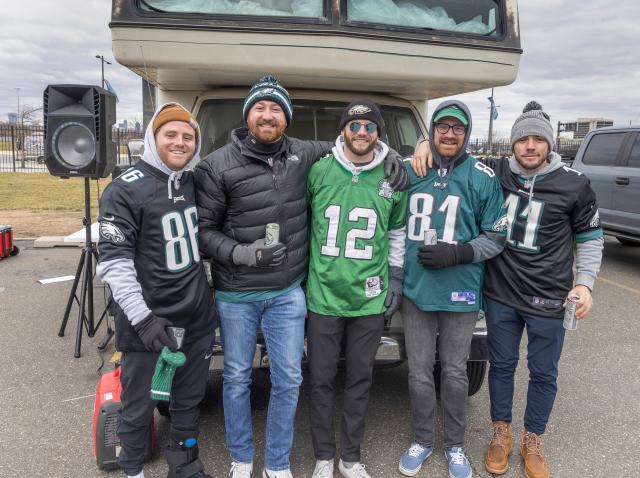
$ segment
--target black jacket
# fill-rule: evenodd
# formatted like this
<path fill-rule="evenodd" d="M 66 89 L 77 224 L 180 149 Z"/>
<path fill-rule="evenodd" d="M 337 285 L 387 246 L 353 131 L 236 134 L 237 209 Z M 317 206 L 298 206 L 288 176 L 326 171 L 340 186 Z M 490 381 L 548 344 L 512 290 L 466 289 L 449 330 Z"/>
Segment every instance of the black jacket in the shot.
<path fill-rule="evenodd" d="M 296 139 L 285 136 L 281 153 L 272 158 L 272 167 L 266 157 L 257 154 L 248 149 L 243 142 L 248 133 L 246 127 L 232 131 L 232 142 L 210 154 L 197 165 L 194 171 L 196 183 L 196 200 L 199 223 L 200 250 L 213 260 L 214 289 L 226 291 L 255 291 L 284 289 L 307 272 L 309 239 L 306 188 L 308 171 L 314 162 L 331 151 L 333 143 Z M 232 260 L 233 249 L 238 244 L 248 244 L 265 237 L 265 228 L 268 223 L 277 223 L 280 227 L 280 242 L 287 245 L 286 258 L 280 267 L 260 268 L 235 265 Z"/>

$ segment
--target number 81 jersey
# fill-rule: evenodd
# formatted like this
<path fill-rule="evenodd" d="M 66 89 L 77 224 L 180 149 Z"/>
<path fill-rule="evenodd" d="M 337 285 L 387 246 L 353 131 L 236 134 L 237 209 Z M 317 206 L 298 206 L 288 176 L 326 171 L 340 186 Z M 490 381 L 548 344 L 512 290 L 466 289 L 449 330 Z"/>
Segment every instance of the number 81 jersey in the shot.
<path fill-rule="evenodd" d="M 311 169 L 308 180 L 309 203 L 311 208 L 311 230 L 309 276 L 307 284 L 308 309 L 318 314 L 343 317 L 350 317 L 380 314 L 385 310 L 384 303 L 388 286 L 389 231 L 404 227 L 407 192 L 394 191 L 384 177 L 382 164 L 353 176 L 332 156 L 327 156 L 316 163 Z"/>
<path fill-rule="evenodd" d="M 168 175 L 141 161 L 136 166 L 126 171 L 107 186 L 100 201 L 100 237 L 99 246 L 100 262 L 128 259 L 133 261 L 144 300 L 149 308 L 155 315 L 165 317 L 175 325 L 186 327 L 192 331 L 206 326 L 213 313 L 211 294 L 206 281 L 198 250 L 198 228 L 193 179 L 190 172 L 184 172 L 179 189 L 173 189 L 173 198 L 167 198 Z"/>
<path fill-rule="evenodd" d="M 404 294 L 420 309 L 426 311 L 441 311 L 468 312 L 477 310 L 481 307 L 484 263 L 467 264 L 436 270 L 426 269 L 417 260 L 418 249 L 423 246 L 426 230 L 436 230 L 438 241 L 454 244 L 466 244 L 483 232 L 506 235 L 506 215 L 502 188 L 493 170 L 469 156 L 458 161 L 452 171 L 448 173 L 430 169 L 425 177 L 419 179 L 408 166 L 410 179 L 409 198 L 407 213 L 407 238 L 406 245 Z"/>

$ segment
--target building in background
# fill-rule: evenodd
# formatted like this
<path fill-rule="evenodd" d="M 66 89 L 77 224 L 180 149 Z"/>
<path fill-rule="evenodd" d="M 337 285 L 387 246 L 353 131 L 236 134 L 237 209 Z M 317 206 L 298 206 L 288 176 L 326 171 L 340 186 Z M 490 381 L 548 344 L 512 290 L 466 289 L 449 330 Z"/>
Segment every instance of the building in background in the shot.
<path fill-rule="evenodd" d="M 17 113 L 8 113 L 8 122 L 13 125 L 17 124 Z"/>
<path fill-rule="evenodd" d="M 604 118 L 599 118 L 594 117 L 590 118 L 578 118 L 576 122 L 563 123 L 559 122 L 558 125 L 558 133 L 560 137 L 571 139 L 577 139 L 582 140 L 589 131 L 604 127 L 613 126 L 614 122 L 611 120 Z"/>

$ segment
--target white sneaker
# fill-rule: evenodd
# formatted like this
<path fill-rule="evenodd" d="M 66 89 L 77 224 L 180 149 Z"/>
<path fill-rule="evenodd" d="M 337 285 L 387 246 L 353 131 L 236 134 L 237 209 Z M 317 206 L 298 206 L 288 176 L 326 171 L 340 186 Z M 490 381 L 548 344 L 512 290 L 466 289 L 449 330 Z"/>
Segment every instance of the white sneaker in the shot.
<path fill-rule="evenodd" d="M 293 476 L 290 470 L 290 469 L 275 471 L 264 468 L 263 471 L 263 478 L 293 478 Z"/>
<path fill-rule="evenodd" d="M 229 478 L 252 478 L 253 466 L 253 462 L 247 463 L 243 463 L 232 461 L 230 470 L 229 474 Z"/>
<path fill-rule="evenodd" d="M 333 478 L 334 474 L 334 459 L 330 460 L 317 460 L 314 471 L 313 470 L 312 478 Z"/>
<path fill-rule="evenodd" d="M 357 461 L 351 468 L 346 468 L 341 458 L 339 464 L 339 470 L 341 474 L 344 478 L 371 478 L 371 476 L 367 473 L 365 469 L 365 465 Z"/>

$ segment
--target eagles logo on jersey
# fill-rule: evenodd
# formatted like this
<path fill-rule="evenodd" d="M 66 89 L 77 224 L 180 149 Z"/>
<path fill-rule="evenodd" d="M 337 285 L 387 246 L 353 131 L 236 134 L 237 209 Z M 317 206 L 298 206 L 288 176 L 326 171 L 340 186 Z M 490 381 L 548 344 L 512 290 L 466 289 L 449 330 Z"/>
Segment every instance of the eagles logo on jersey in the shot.
<path fill-rule="evenodd" d="M 106 221 L 102 221 L 100 224 L 100 236 L 115 243 L 120 244 L 124 242 L 125 238 L 124 234 L 121 231 L 116 225 L 110 222 Z"/>

